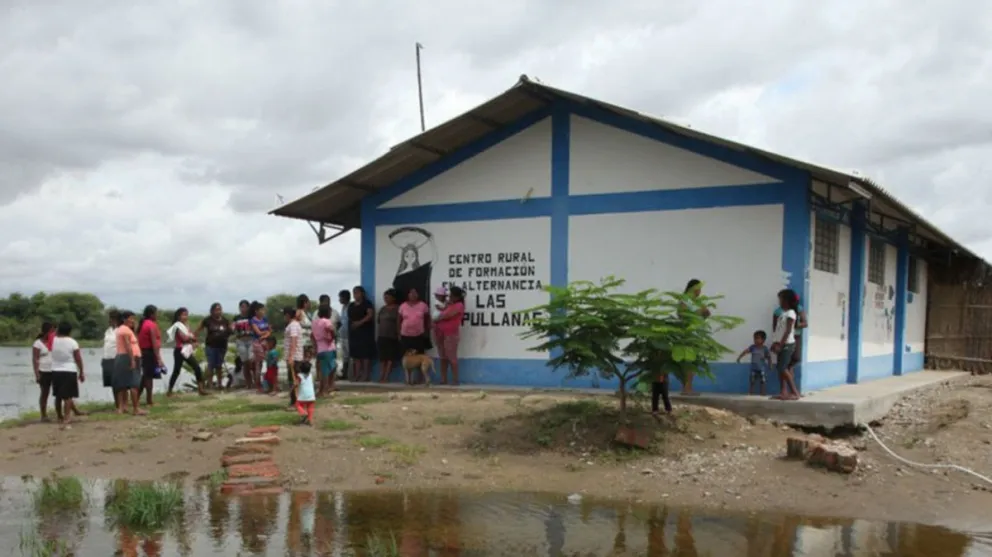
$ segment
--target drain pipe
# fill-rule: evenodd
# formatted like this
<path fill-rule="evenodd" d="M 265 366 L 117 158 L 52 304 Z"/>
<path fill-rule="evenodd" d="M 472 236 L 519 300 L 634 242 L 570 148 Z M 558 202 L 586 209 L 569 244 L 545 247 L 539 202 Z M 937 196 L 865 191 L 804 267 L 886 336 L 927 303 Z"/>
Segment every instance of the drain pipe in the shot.
<path fill-rule="evenodd" d="M 891 456 L 904 464 L 915 467 L 930 469 L 947 469 L 959 471 L 972 476 L 992 486 L 992 479 L 965 467 L 953 464 L 927 464 L 914 462 L 900 456 L 894 452 L 882 442 L 871 427 L 868 424 L 864 423 L 860 426 L 865 428 L 873 439 L 877 443 Z"/>

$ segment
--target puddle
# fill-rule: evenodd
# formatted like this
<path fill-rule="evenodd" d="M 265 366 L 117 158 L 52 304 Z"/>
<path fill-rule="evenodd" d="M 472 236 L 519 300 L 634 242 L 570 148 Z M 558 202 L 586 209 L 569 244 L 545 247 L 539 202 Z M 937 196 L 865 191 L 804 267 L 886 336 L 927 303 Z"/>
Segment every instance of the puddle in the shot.
<path fill-rule="evenodd" d="M 379 491 L 366 493 L 296 492 L 268 496 L 226 497 L 203 486 L 184 485 L 177 518 L 161 528 L 139 531 L 122 523 L 112 499 L 124 483 L 86 482 L 84 501 L 74 508 L 59 501 L 60 508 L 38 509 L 34 496 L 40 485 L 35 481 L 9 477 L 0 483 L 0 554 L 45 557 L 85 556 L 222 556 L 245 555 L 290 556 L 481 556 L 485 555 L 540 556 L 632 556 L 863 557 L 972 557 L 992 554 L 992 536 L 960 533 L 942 527 L 774 515 L 744 515 L 586 499 L 571 502 L 563 495 L 514 493 L 404 492 Z"/>

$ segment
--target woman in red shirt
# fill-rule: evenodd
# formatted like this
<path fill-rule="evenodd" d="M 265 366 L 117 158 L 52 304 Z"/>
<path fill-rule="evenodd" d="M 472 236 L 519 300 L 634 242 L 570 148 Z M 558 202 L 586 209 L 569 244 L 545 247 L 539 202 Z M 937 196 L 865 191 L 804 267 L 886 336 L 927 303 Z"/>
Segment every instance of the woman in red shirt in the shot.
<path fill-rule="evenodd" d="M 157 323 L 157 308 L 153 305 L 149 305 L 144 308 L 142 321 L 139 328 L 138 337 L 138 344 L 141 351 L 142 383 L 138 395 L 139 399 L 142 390 L 146 391 L 146 405 L 150 407 L 153 403 L 152 392 L 156 369 L 164 367 L 161 355 L 161 333 Z"/>

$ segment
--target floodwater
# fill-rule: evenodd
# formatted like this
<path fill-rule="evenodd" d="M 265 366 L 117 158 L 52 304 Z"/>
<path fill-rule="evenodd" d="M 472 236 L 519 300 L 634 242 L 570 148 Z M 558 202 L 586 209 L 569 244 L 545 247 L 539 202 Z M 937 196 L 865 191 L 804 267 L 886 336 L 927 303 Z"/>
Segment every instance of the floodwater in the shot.
<path fill-rule="evenodd" d="M 35 411 L 38 407 L 39 388 L 34 378 L 31 360 L 32 351 L 29 345 L 22 348 L 0 347 L 0 419 L 15 417 L 26 411 Z M 80 385 L 80 402 L 109 402 L 113 400 L 110 391 L 102 386 L 102 373 L 101 368 L 102 348 L 81 348 L 86 374 L 86 381 Z M 173 359 L 172 348 L 162 350 L 163 360 L 171 370 Z M 164 392 L 167 388 L 167 379 L 155 381 L 154 392 Z M 179 385 L 196 380 L 192 375 L 184 371 L 177 383 Z"/>
<path fill-rule="evenodd" d="M 401 556 L 405 557 L 509 555 L 516 556 L 630 556 L 865 557 L 971 557 L 992 554 L 992 539 L 931 526 L 881 523 L 855 520 L 832 520 L 773 515 L 736 515 L 595 500 L 570 501 L 563 495 L 507 493 L 470 494 L 454 492 L 293 492 L 280 495 L 237 497 L 222 496 L 205 486 L 187 485 L 184 517 L 164 532 L 138 533 L 112 524 L 103 514 L 110 485 L 101 481 L 91 484 L 85 508 L 74 515 L 46 516 L 36 513 L 33 502 L 34 479 L 7 478 L 0 483 L 4 504 L 0 506 L 0 555 L 65 555 L 61 553 L 31 553 L 21 547 L 56 539 L 72 548 L 76 556 L 290 556 Z"/>

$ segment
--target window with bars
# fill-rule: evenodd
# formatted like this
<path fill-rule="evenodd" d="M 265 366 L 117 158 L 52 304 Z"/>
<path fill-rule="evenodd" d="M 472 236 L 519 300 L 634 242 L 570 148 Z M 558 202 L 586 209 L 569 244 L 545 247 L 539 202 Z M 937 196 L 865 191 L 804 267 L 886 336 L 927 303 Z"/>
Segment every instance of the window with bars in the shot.
<path fill-rule="evenodd" d="M 835 274 L 839 274 L 839 255 L 840 233 L 839 224 L 817 215 L 815 219 L 814 242 L 814 269 L 821 271 Z"/>
<path fill-rule="evenodd" d="M 908 274 L 907 279 L 909 292 L 916 293 L 920 293 L 919 282 L 920 278 L 919 276 L 918 263 L 916 257 L 910 257 L 908 264 Z"/>
<path fill-rule="evenodd" d="M 868 264 L 868 281 L 877 285 L 884 285 L 885 279 L 885 265 L 886 247 L 885 243 L 875 238 L 871 238 L 869 243 Z"/>

